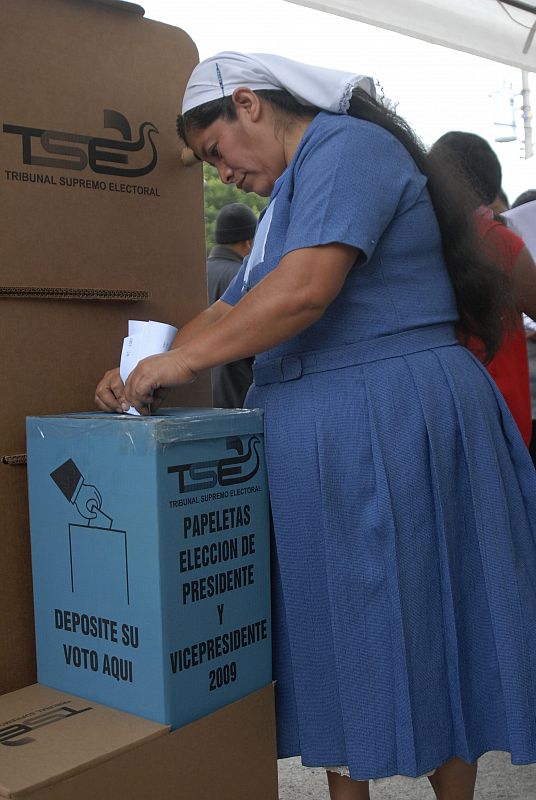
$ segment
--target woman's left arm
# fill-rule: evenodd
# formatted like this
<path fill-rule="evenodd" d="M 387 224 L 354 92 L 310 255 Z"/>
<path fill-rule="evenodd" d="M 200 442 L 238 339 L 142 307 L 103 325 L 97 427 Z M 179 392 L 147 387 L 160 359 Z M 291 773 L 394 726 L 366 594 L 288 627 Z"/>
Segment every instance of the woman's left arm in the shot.
<path fill-rule="evenodd" d="M 253 288 L 224 316 L 178 347 L 163 354 L 143 359 L 131 374 L 125 387 L 127 400 L 143 413 L 147 413 L 154 392 L 163 387 L 169 387 L 191 382 L 200 371 L 256 354 L 269 349 L 293 337 L 318 320 L 341 290 L 347 276 L 359 254 L 359 249 L 348 245 L 334 243 L 291 251 L 284 256 L 278 266 Z"/>

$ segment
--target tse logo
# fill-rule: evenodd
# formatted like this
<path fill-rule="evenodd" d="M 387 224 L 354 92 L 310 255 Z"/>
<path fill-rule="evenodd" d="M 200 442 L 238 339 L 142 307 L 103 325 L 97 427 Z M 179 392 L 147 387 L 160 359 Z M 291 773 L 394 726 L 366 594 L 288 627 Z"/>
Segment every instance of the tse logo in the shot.
<path fill-rule="evenodd" d="M 0 745 L 8 746 L 12 747 L 25 745 L 35 741 L 33 737 L 29 735 L 33 730 L 62 720 L 93 709 L 90 707 L 85 707 L 77 709 L 66 706 L 58 706 L 52 710 L 32 715 L 25 716 L 23 721 L 13 723 L 0 728 Z"/>
<path fill-rule="evenodd" d="M 247 453 L 243 452 L 243 444 L 240 438 L 232 437 L 227 439 L 227 449 L 235 449 L 239 455 L 218 460 L 168 466 L 168 473 L 178 473 L 179 493 L 183 493 L 212 488 L 217 485 L 226 486 L 245 482 L 252 478 L 259 469 L 260 459 L 258 448 L 261 440 L 256 436 L 249 437 Z"/>
<path fill-rule="evenodd" d="M 143 122 L 139 127 L 138 139 L 133 142 L 130 124 L 127 118 L 119 112 L 109 109 L 104 109 L 104 127 L 117 130 L 123 138 L 105 138 L 61 131 L 55 131 L 13 124 L 3 124 L 3 132 L 7 134 L 20 135 L 22 144 L 22 158 L 24 164 L 81 171 L 88 166 L 95 173 L 119 176 L 135 177 L 147 174 L 153 170 L 157 162 L 157 150 L 152 136 L 159 132 L 152 122 Z M 148 161 L 143 167 L 128 167 L 129 155 L 148 149 Z M 51 155 L 47 156 L 36 154 L 36 148 Z"/>

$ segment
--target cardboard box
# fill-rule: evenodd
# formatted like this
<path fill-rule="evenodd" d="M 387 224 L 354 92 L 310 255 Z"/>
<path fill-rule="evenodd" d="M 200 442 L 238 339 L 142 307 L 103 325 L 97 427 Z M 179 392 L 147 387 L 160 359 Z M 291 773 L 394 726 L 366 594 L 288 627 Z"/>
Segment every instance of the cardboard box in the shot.
<path fill-rule="evenodd" d="M 0 261 L 2 265 L 0 335 L 5 392 L 0 423 L 0 541 L 3 557 L 0 562 L 0 694 L 35 681 L 33 614 L 26 490 L 25 417 L 94 409 L 94 387 L 106 369 L 117 366 L 129 319 L 153 319 L 180 326 L 206 305 L 206 283 L 202 168 L 184 168 L 174 124 L 187 78 L 198 59 L 197 49 L 185 31 L 143 18 L 139 4 L 98 0 L 0 0 L 0 92 L 3 100 L 0 128 Z M 210 406 L 210 380 L 208 375 L 170 396 L 169 405 Z"/>
<path fill-rule="evenodd" d="M 39 682 L 175 727 L 184 725 L 268 684 L 271 679 L 269 516 L 263 448 L 263 418 L 261 410 L 170 409 L 155 417 L 97 414 L 29 418 L 27 436 L 31 532 L 38 670 Z"/>
<path fill-rule="evenodd" d="M 272 685 L 267 686 L 207 717 L 172 733 L 167 727 L 98 705 L 90 701 L 37 685 L 0 697 L 0 797 L 42 800 L 115 800 L 119 797 L 140 800 L 277 800 L 277 765 L 275 751 L 275 729 Z"/>

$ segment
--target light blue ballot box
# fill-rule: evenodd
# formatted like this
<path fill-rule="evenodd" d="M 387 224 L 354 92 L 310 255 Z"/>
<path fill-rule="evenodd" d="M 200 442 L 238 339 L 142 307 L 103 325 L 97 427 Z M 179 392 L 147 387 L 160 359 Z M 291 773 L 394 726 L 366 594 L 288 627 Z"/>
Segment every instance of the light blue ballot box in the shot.
<path fill-rule="evenodd" d="M 28 472 L 38 674 L 40 683 L 175 727 L 189 723 L 268 684 L 271 680 L 270 582 L 269 569 L 269 512 L 264 459 L 262 411 L 254 410 L 200 409 L 167 409 L 152 417 L 98 414 L 31 417 L 27 420 Z"/>

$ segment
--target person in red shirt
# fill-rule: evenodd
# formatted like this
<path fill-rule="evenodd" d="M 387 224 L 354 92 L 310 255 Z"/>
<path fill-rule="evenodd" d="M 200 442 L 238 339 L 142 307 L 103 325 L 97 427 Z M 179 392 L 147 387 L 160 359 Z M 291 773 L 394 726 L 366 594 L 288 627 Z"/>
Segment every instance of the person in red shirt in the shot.
<path fill-rule="evenodd" d="M 522 320 L 523 312 L 532 318 L 536 318 L 536 266 L 522 239 L 505 226 L 489 207 L 496 197 L 501 187 L 502 173 L 499 160 L 488 142 L 481 137 L 469 132 L 451 131 L 440 137 L 431 149 L 431 154 L 435 157 L 447 160 L 471 186 L 474 195 L 475 223 L 485 251 L 491 261 L 501 266 L 512 278 L 519 314 L 519 320 L 514 329 L 508 332 L 495 357 L 485 365 L 501 392 L 519 428 L 527 447 L 531 441 L 532 426 L 527 346 Z M 483 349 L 479 340 L 473 338 L 465 344 L 483 361 Z"/>

